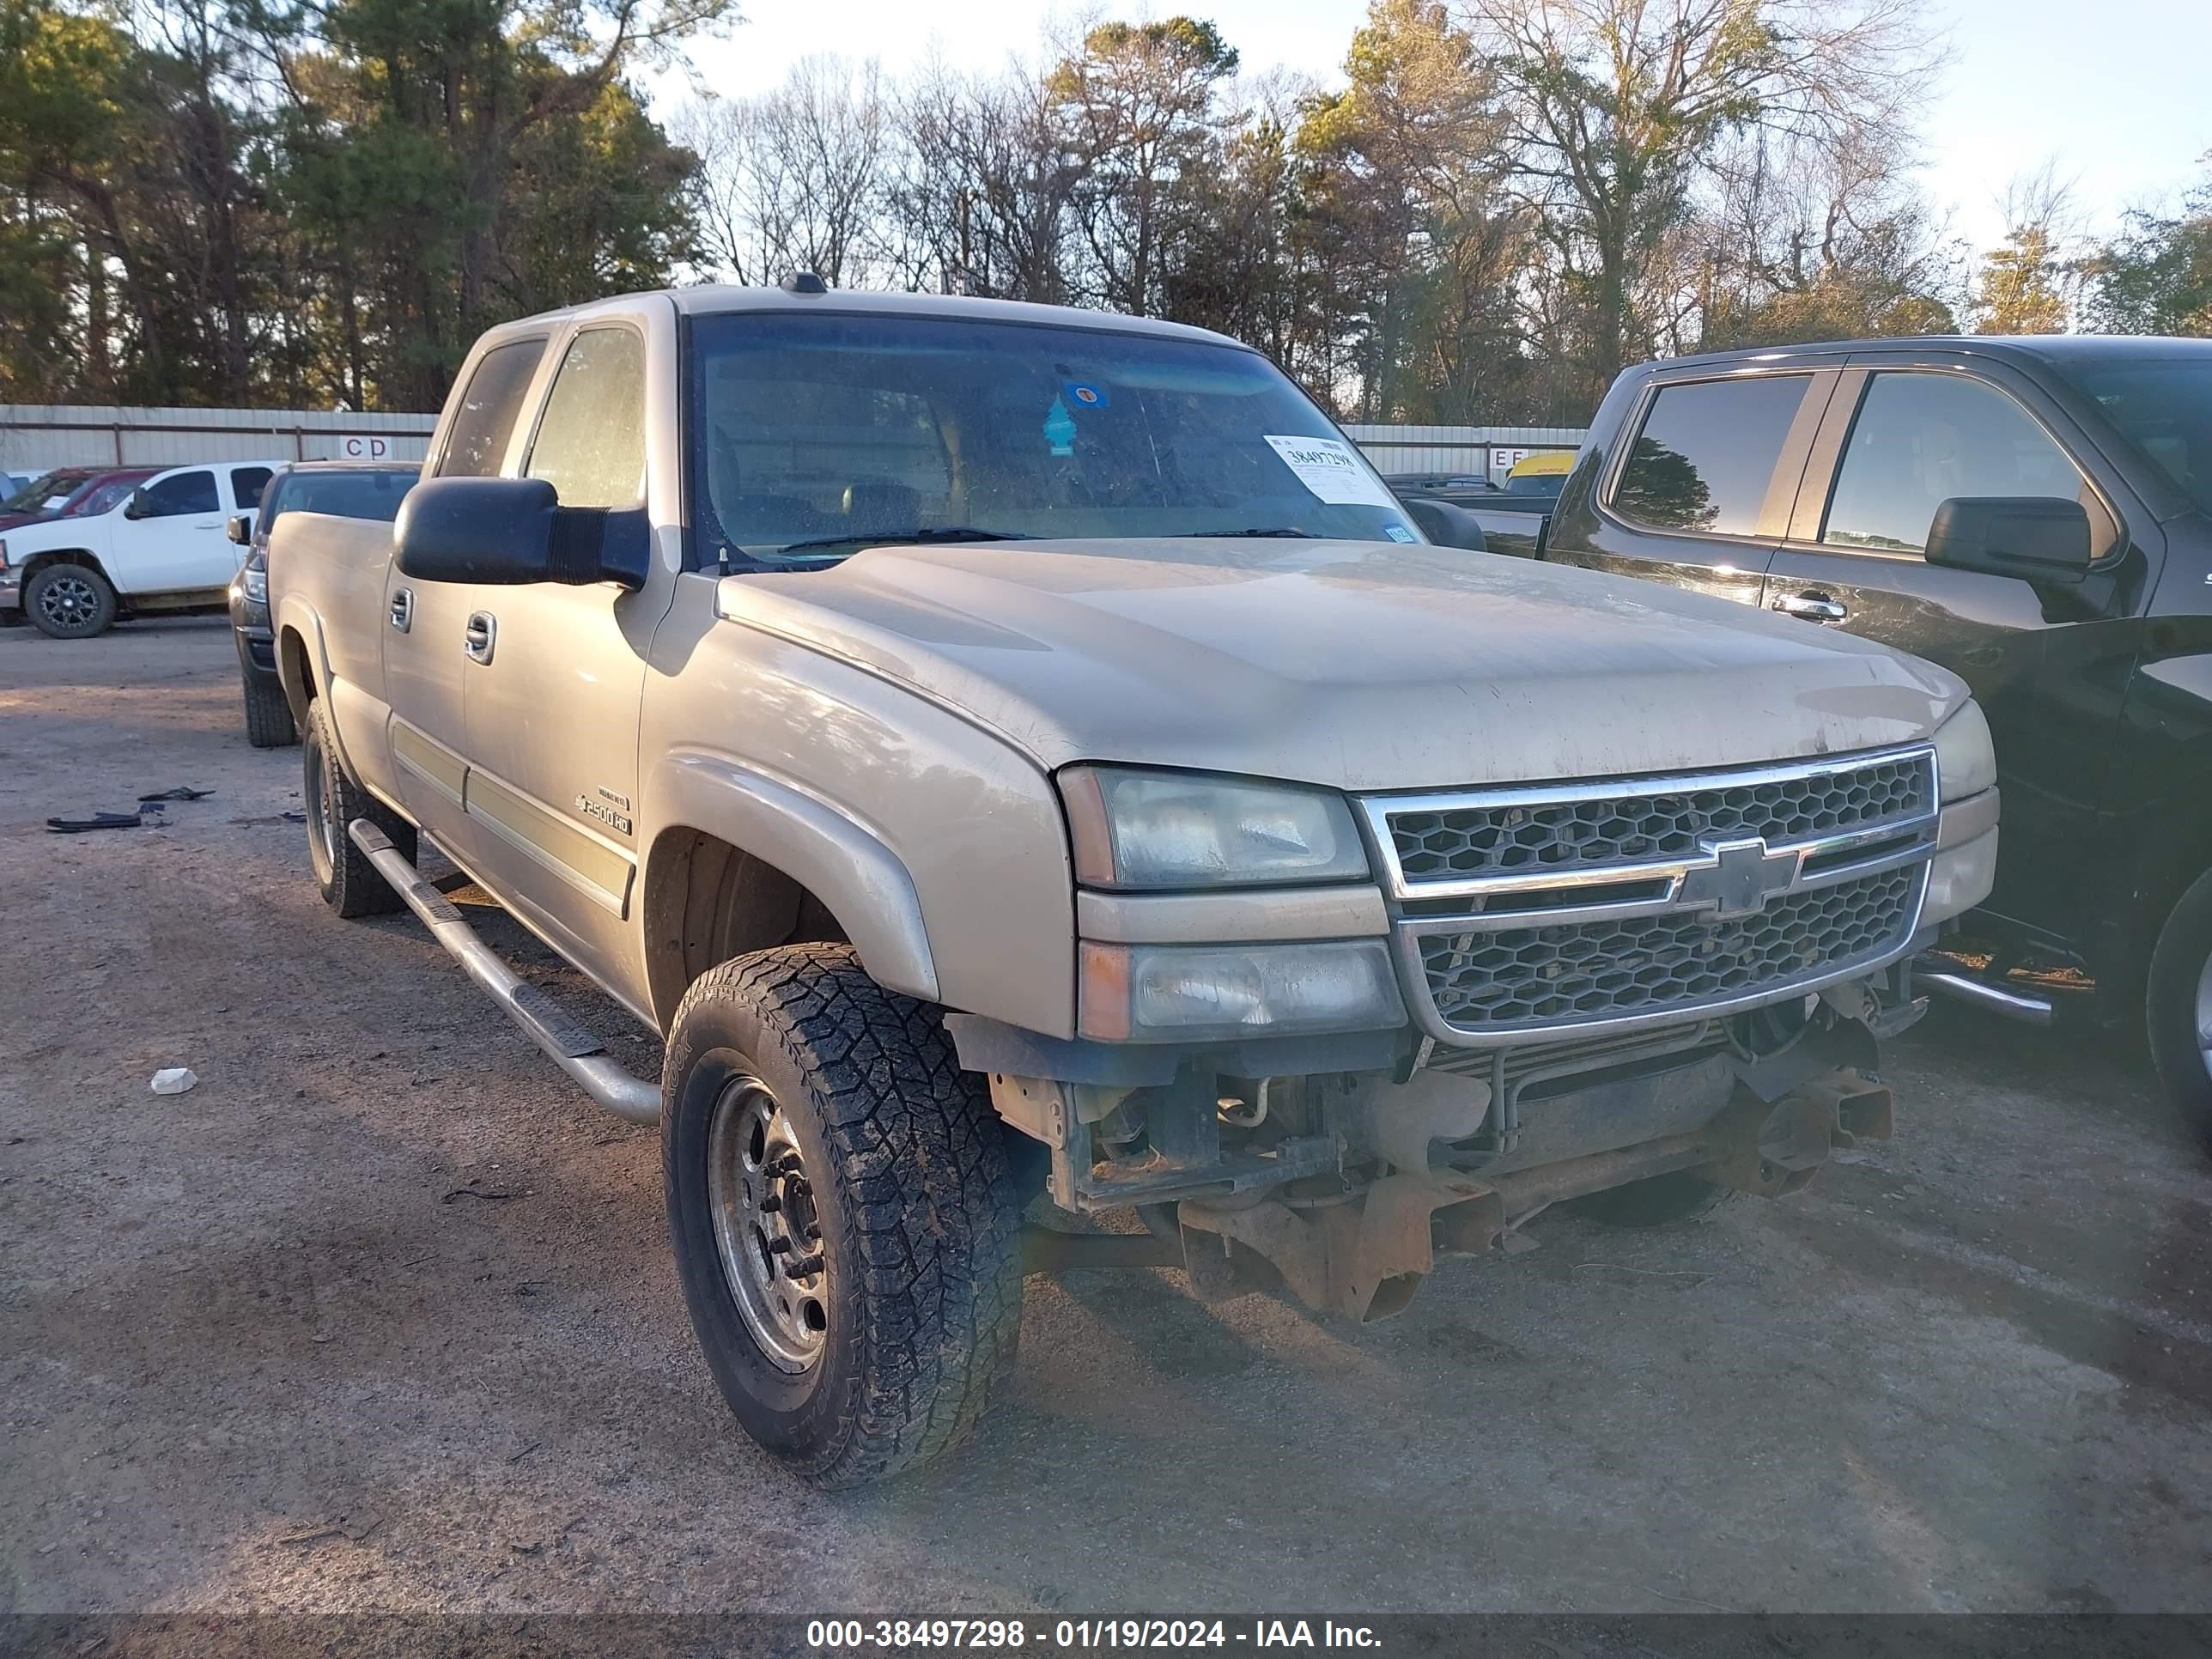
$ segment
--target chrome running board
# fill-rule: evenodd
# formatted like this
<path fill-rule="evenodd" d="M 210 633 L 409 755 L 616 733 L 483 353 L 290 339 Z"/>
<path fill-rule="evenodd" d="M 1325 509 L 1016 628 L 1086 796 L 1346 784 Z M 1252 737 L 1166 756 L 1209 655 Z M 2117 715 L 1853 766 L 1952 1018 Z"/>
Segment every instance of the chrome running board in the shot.
<path fill-rule="evenodd" d="M 2054 1018 L 2054 1005 L 2050 1000 L 1999 988 L 1964 974 L 1948 971 L 1929 971 L 1915 969 L 1911 976 L 1915 988 L 1924 988 L 1955 1000 L 1970 1003 L 2010 1018 L 2037 1025 L 2049 1025 Z"/>
<path fill-rule="evenodd" d="M 647 1126 L 659 1121 L 662 1108 L 660 1087 L 632 1075 L 607 1054 L 603 1041 L 538 988 L 520 978 L 478 937 L 449 899 L 429 885 L 377 827 L 363 817 L 349 824 L 348 834 L 393 890 L 501 1009 L 599 1105 L 628 1121 Z"/>

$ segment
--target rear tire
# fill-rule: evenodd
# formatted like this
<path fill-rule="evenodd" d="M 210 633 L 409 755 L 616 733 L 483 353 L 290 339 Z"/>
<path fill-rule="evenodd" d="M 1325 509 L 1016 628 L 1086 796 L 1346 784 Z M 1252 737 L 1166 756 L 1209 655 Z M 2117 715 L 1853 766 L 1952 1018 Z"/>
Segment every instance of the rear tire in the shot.
<path fill-rule="evenodd" d="M 300 740 L 289 702 L 280 686 L 271 686 L 248 678 L 242 681 L 246 732 L 250 746 L 264 749 L 293 745 Z"/>
<path fill-rule="evenodd" d="M 89 565 L 56 562 L 40 567 L 25 582 L 21 595 L 25 613 L 41 633 L 58 640 L 85 640 L 106 632 L 117 620 L 118 601 L 114 589 L 100 572 Z"/>
<path fill-rule="evenodd" d="M 664 1180 L 672 1244 L 694 1329 L 726 1403 L 750 1437 L 817 1486 L 839 1489 L 890 1478 L 944 1455 L 974 1429 L 994 1380 L 1012 1368 L 1020 1313 L 1019 1211 L 1000 1122 L 976 1076 L 960 1069 L 938 1010 L 875 984 L 848 945 L 802 945 L 762 951 L 710 969 L 685 994 L 668 1037 L 663 1077 Z"/>
<path fill-rule="evenodd" d="M 1735 1195 L 1735 1191 L 1686 1170 L 1650 1177 L 1570 1200 L 1566 1208 L 1606 1224 L 1626 1228 L 1657 1227 L 1693 1219 L 1709 1213 Z"/>
<path fill-rule="evenodd" d="M 319 699 L 309 703 L 307 725 L 303 741 L 303 800 L 313 872 L 325 902 L 342 918 L 352 919 L 398 911 L 404 902 L 350 838 L 348 828 L 356 818 L 367 817 L 385 833 L 402 856 L 412 863 L 416 854 L 416 832 L 349 779 L 339 760 L 325 701 Z"/>
<path fill-rule="evenodd" d="M 2206 873 L 2185 891 L 2167 919 L 2151 957 L 2143 1006 L 2150 1054 L 2165 1091 L 2195 1141 L 2208 1152 L 2212 1152 L 2212 872 Z"/>

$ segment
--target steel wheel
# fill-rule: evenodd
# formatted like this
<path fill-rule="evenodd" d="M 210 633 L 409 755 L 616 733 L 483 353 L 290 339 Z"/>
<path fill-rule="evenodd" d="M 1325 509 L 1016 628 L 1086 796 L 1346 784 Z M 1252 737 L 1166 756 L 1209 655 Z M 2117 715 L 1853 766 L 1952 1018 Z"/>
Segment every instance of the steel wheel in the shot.
<path fill-rule="evenodd" d="M 811 1180 L 788 1121 L 772 1092 L 758 1079 L 741 1074 L 728 1080 L 714 1106 L 707 1152 L 708 1196 L 723 1279 L 751 1335 L 776 1369 L 794 1375 L 806 1371 L 819 1358 L 829 1326 L 829 1282 Z"/>
<path fill-rule="evenodd" d="M 331 805 L 330 762 L 319 734 L 313 734 L 304 746 L 303 803 L 308 817 L 312 852 L 316 859 L 318 878 L 326 881 L 339 860 L 341 827 L 335 823 Z"/>
<path fill-rule="evenodd" d="M 100 597 L 88 580 L 70 569 L 50 577 L 42 587 L 39 600 L 40 612 L 58 628 L 71 631 L 90 626 L 100 615 Z"/>

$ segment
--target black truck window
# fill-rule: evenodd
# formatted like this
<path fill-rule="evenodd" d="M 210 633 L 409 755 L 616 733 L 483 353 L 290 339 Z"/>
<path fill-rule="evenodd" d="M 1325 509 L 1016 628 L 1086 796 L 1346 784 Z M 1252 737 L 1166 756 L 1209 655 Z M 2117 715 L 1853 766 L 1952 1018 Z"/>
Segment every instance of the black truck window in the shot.
<path fill-rule="evenodd" d="M 1831 545 L 1917 553 L 1923 550 L 1938 505 L 1952 497 L 2054 497 L 2082 501 L 2096 521 L 2103 515 L 2081 475 L 2050 434 L 2011 398 L 1993 387 L 1950 374 L 1895 372 L 1873 375 L 1862 400 L 1836 478 L 1821 539 Z"/>
<path fill-rule="evenodd" d="M 1673 384 L 1660 389 L 1627 459 L 1610 504 L 1623 517 L 1649 527 L 1733 536 L 1753 535 L 1774 469 L 1811 377 L 1794 374 Z"/>

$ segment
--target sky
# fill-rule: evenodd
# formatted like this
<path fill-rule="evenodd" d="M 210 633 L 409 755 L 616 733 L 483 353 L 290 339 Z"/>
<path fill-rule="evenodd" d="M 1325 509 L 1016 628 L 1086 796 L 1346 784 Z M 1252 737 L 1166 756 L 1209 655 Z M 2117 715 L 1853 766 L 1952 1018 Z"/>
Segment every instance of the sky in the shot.
<path fill-rule="evenodd" d="M 2075 186 L 2074 204 L 2094 234 L 2112 230 L 2126 207 L 2172 202 L 2202 171 L 2197 159 L 2212 150 L 2212 99 L 2204 95 L 2212 66 L 2212 0 L 1931 0 L 1928 21 L 1948 41 L 1943 74 L 1921 136 L 1929 191 L 1959 234 L 1983 246 L 2001 230 L 2000 204 L 2008 181 L 2049 162 Z M 935 51 L 956 69 L 995 70 L 1014 55 L 1034 58 L 1048 19 L 1072 11 L 1012 0 L 969 0 L 949 7 L 922 0 L 740 0 L 745 20 L 725 39 L 698 43 L 691 55 L 695 79 L 726 96 L 744 96 L 771 88 L 799 58 L 822 52 L 878 61 L 887 76 L 901 75 Z M 1365 13 L 1362 0 L 1139 0 L 1098 9 L 1121 16 L 1193 15 L 1212 20 L 1241 53 L 1248 74 L 1279 65 L 1334 82 L 1350 37 Z M 655 100 L 665 108 L 684 96 L 680 77 L 661 78 Z"/>

